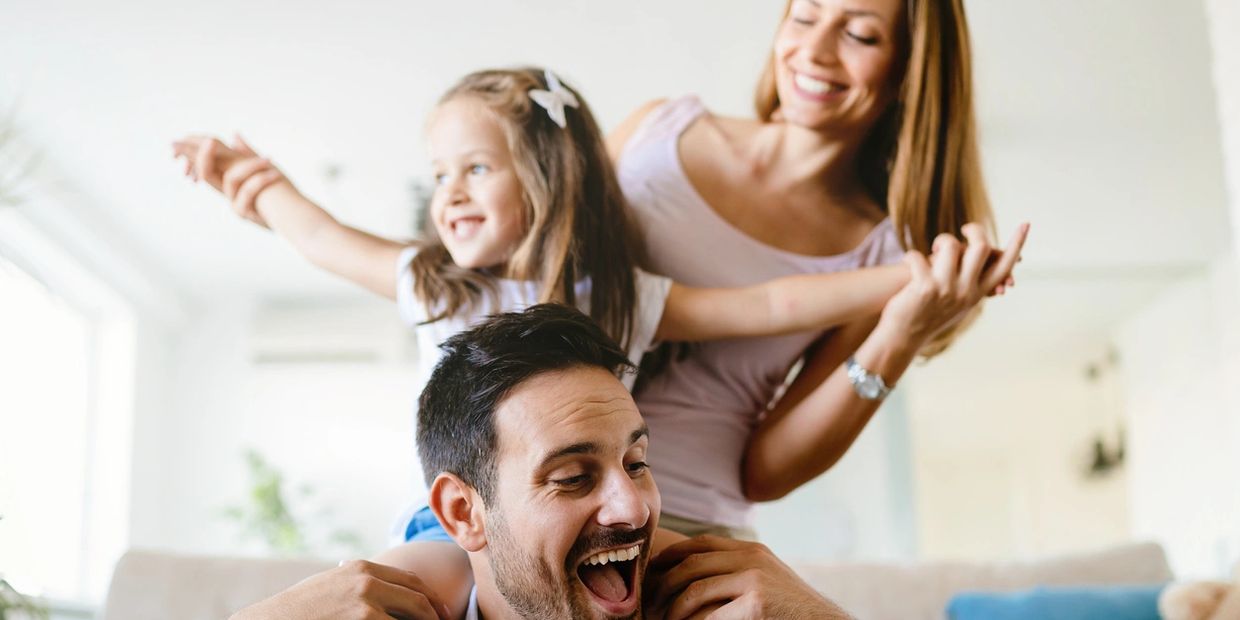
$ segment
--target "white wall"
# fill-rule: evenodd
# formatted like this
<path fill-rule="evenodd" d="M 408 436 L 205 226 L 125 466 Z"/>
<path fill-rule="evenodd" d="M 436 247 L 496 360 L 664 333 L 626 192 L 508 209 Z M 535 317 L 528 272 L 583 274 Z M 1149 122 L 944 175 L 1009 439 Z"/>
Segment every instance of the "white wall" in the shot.
<path fill-rule="evenodd" d="M 1213 75 L 1217 93 L 1219 122 L 1222 129 L 1222 138 L 1225 163 L 1225 174 L 1228 191 L 1233 235 L 1233 249 L 1240 245 L 1240 38 L 1236 37 L 1240 29 L 1240 4 L 1232 0 L 1206 0 L 1207 13 L 1209 18 L 1213 53 Z"/>
<path fill-rule="evenodd" d="M 760 539 L 782 558 L 789 560 L 820 561 L 869 560 L 909 560 L 917 557 L 916 524 L 913 489 L 913 469 L 905 390 L 897 390 L 882 407 L 840 462 L 825 474 L 778 501 L 759 505 L 756 524 Z"/>
<path fill-rule="evenodd" d="M 924 557 L 951 559 L 993 559 L 1062 553 L 1120 543 L 1128 539 L 1127 497 L 1123 469 L 1099 479 L 1086 477 L 1092 439 L 1101 431 L 1113 449 L 1121 425 L 1106 372 L 1096 384 L 1085 380 L 1085 365 L 1107 358 L 1104 345 L 1063 351 L 1053 362 L 1002 354 L 1000 345 L 990 359 L 994 369 L 988 374 L 978 373 L 968 362 L 950 352 L 916 374 L 910 386 L 919 548 Z"/>
<path fill-rule="evenodd" d="M 1170 288 L 1161 297 L 1118 329 L 1118 343 L 1123 361 L 1127 411 L 1131 426 L 1131 496 L 1134 535 L 1161 541 L 1167 549 L 1175 572 L 1183 577 L 1227 575 L 1240 553 L 1240 485 L 1235 480 L 1240 464 L 1237 436 L 1240 420 L 1240 295 L 1235 267 L 1231 259 L 1220 259 L 1210 272 Z"/>
<path fill-rule="evenodd" d="M 384 548 L 388 528 L 402 510 L 417 472 L 412 450 L 413 362 L 404 358 L 380 358 L 370 361 L 257 363 L 255 343 L 264 339 L 260 329 L 276 330 L 262 307 L 251 303 L 219 303 L 196 316 L 170 347 L 165 371 L 168 383 L 165 414 L 144 421 L 135 458 L 135 545 L 193 553 L 263 553 L 262 545 L 241 541 L 236 524 L 220 515 L 227 506 L 244 505 L 250 486 L 241 454 L 252 447 L 284 473 L 296 515 L 312 521 L 307 533 L 320 541 L 333 529 L 350 530 L 361 536 L 365 554 Z M 332 309 L 354 326 L 370 325 L 368 334 L 346 329 L 358 336 L 404 343 L 403 330 L 390 303 L 364 303 Z M 328 555 L 346 554 L 346 550 L 322 544 L 315 551 Z M 319 325 L 329 336 L 340 333 L 340 321 Z M 297 501 L 302 484 L 315 489 L 311 500 Z M 324 340 L 312 330 L 300 334 L 307 345 Z M 330 341 L 323 350 L 341 348 Z"/>

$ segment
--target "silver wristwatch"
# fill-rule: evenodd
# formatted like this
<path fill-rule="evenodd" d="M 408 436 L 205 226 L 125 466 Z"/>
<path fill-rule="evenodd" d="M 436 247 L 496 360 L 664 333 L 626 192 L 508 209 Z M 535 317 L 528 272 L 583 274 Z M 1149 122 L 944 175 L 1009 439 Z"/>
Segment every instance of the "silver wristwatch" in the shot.
<path fill-rule="evenodd" d="M 850 356 L 845 363 L 847 375 L 855 391 L 860 398 L 867 400 L 880 400 L 884 398 L 891 392 L 892 388 L 887 386 L 881 376 L 872 373 L 857 363 L 854 357 Z"/>

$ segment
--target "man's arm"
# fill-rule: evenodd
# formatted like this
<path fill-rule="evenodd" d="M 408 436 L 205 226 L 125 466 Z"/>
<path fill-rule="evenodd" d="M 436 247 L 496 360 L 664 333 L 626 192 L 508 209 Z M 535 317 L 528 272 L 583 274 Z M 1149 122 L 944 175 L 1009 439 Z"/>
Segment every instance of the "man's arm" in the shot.
<path fill-rule="evenodd" d="M 643 596 L 647 615 L 672 620 L 708 617 L 712 620 L 737 619 L 784 619 L 815 618 L 825 620 L 852 620 L 850 616 L 804 581 L 762 544 L 703 535 L 672 545 L 650 563 Z"/>
<path fill-rule="evenodd" d="M 276 595 L 241 610 L 231 616 L 229 620 L 282 620 L 290 618 L 301 620 L 333 620 L 341 618 L 353 618 L 367 620 L 390 620 L 395 617 L 417 620 L 449 620 L 447 608 L 414 573 L 392 567 L 359 560 L 344 563 L 339 567 L 313 576 Z"/>

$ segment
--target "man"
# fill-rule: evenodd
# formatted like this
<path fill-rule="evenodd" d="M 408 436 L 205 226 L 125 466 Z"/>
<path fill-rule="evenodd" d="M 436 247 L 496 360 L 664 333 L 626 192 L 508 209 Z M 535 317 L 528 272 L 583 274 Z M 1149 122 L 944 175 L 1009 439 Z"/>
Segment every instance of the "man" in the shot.
<path fill-rule="evenodd" d="M 640 413 L 616 374 L 631 370 L 624 352 L 582 313 L 559 305 L 538 305 L 522 313 L 503 314 L 446 341 L 445 354 L 421 396 L 418 435 L 423 465 L 431 486 L 430 505 L 447 532 L 468 554 L 476 585 L 467 618 L 635 618 L 647 613 L 679 619 L 712 613 L 711 618 L 787 617 L 846 618 L 846 614 L 815 592 L 761 545 L 707 537 L 675 543 L 654 561 L 650 595 L 643 602 L 642 585 L 656 542 L 660 498 L 644 457 L 650 439 Z M 378 564 L 356 561 L 308 580 L 275 597 L 238 613 L 235 618 L 447 618 L 446 608 L 417 575 Z"/>

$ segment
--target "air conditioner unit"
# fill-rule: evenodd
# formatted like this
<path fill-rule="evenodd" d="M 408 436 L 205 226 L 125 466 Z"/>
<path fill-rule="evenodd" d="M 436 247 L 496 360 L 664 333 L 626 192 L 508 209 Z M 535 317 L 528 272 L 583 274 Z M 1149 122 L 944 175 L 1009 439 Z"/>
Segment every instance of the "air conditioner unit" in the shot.
<path fill-rule="evenodd" d="M 261 304 L 253 320 L 250 340 L 252 361 L 259 364 L 347 363 L 417 363 L 417 350 L 414 332 L 401 322 L 393 305 L 389 303 L 277 301 Z"/>

